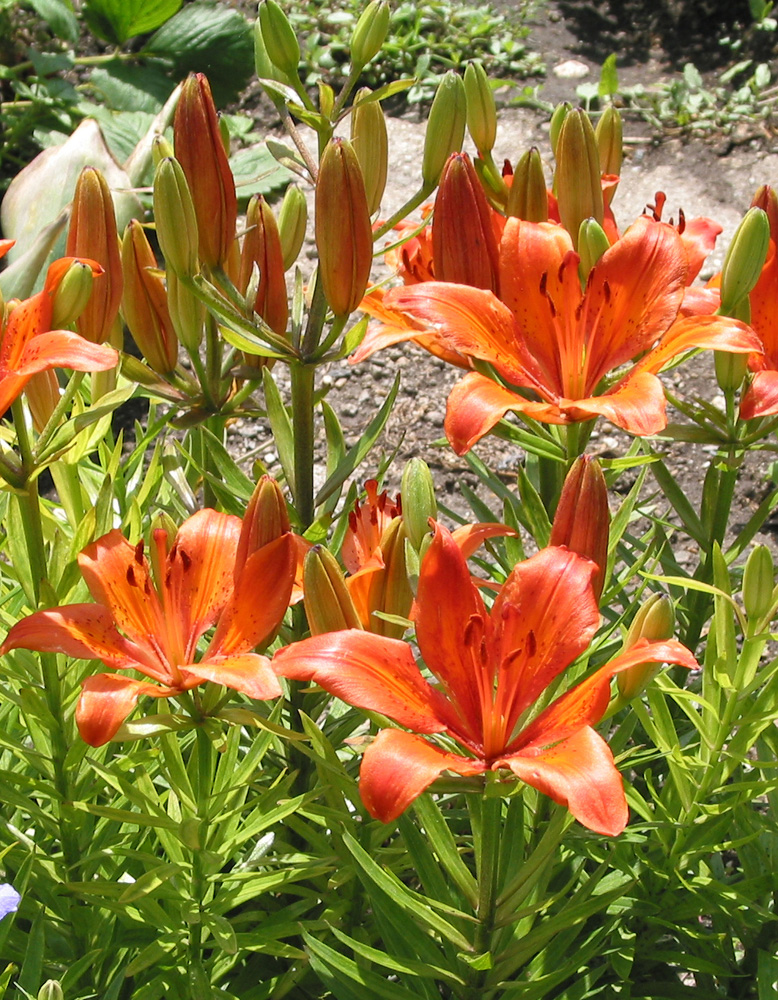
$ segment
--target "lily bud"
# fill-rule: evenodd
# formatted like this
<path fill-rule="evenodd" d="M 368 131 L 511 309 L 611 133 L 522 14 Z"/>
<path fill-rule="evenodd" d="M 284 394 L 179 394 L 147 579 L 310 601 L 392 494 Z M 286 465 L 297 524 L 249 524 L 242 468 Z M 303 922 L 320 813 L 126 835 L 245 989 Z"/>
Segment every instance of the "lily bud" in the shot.
<path fill-rule="evenodd" d="M 422 165 L 422 179 L 424 188 L 429 192 L 436 186 L 450 154 L 461 149 L 463 143 L 466 123 L 466 99 L 463 80 L 451 69 L 444 76 L 438 86 L 430 111 L 426 129 Z"/>
<path fill-rule="evenodd" d="M 759 208 L 766 212 L 769 221 L 770 229 L 770 239 L 778 245 L 778 197 L 774 189 L 769 186 L 763 184 L 757 191 L 751 204 L 751 207 Z"/>
<path fill-rule="evenodd" d="M 403 471 L 401 486 L 402 515 L 409 541 L 416 551 L 420 549 L 423 539 L 432 532 L 428 521 L 437 517 L 437 506 L 432 475 L 428 465 L 421 458 L 412 458 L 407 463 Z"/>
<path fill-rule="evenodd" d="M 555 187 L 562 224 L 568 231 L 576 248 L 580 224 L 585 219 L 592 218 L 602 225 L 604 217 L 604 208 L 598 150 L 593 127 L 587 114 L 582 109 L 575 109 L 567 114 L 562 124 L 556 148 Z"/>
<path fill-rule="evenodd" d="M 761 208 L 751 208 L 745 215 L 738 227 L 729 246 L 722 269 L 721 278 L 721 305 L 719 311 L 720 315 L 731 315 L 731 311 L 751 292 L 759 277 L 769 248 L 770 226 L 767 214 Z"/>
<path fill-rule="evenodd" d="M 432 227 L 433 258 L 435 263 L 435 275 L 437 280 L 469 285 L 496 292 L 498 287 L 499 261 L 499 247 L 492 221 L 492 215 L 482 188 L 468 155 L 464 153 L 452 153 L 443 171 L 435 203 Z"/>
<path fill-rule="evenodd" d="M 29 407 L 35 429 L 39 433 L 43 430 L 54 411 L 60 399 L 60 389 L 58 380 L 55 370 L 49 369 L 34 374 L 26 384 L 24 391 Z"/>
<path fill-rule="evenodd" d="M 768 612 L 773 603 L 774 575 L 774 568 L 772 555 L 768 547 L 764 545 L 758 545 L 753 548 L 746 562 L 743 575 L 742 593 L 745 610 L 749 619 L 755 620 L 764 617 Z"/>
<path fill-rule="evenodd" d="M 508 192 L 506 207 L 506 215 L 532 222 L 548 222 L 548 196 L 542 162 L 539 151 L 536 147 L 532 147 L 518 160 Z"/>
<path fill-rule="evenodd" d="M 563 123 L 568 114 L 572 110 L 572 106 L 569 102 L 565 102 L 557 105 L 552 114 L 550 121 L 550 130 L 549 137 L 552 152 L 556 158 L 557 152 L 557 146 L 559 137 Z"/>
<path fill-rule="evenodd" d="M 607 565 L 610 517 L 605 479 L 599 462 L 589 455 L 579 456 L 572 465 L 565 479 L 553 522 L 549 545 L 554 546 L 564 545 L 572 551 L 593 561 L 599 568 L 592 578 L 592 587 L 597 601 L 602 593 Z"/>
<path fill-rule="evenodd" d="M 172 143 L 162 134 L 156 134 L 152 141 L 152 160 L 155 170 L 163 159 L 174 156 L 174 151 Z"/>
<path fill-rule="evenodd" d="M 717 383 L 724 393 L 734 393 L 741 387 L 748 371 L 748 356 L 724 351 L 714 351 L 714 358 L 715 372 Z M 749 323 L 750 318 L 750 310 L 747 299 L 742 301 L 739 307 L 733 311 L 737 314 L 733 317 Z M 749 316 L 743 316 L 744 311 Z M 741 309 L 744 304 L 746 309 Z"/>
<path fill-rule="evenodd" d="M 93 289 L 93 267 L 85 261 L 75 260 L 62 279 L 57 288 L 53 299 L 51 325 L 53 329 L 68 327 L 75 323 L 82 314 L 90 299 Z M 96 274 L 104 277 L 102 267 Z"/>
<path fill-rule="evenodd" d="M 367 594 L 367 620 L 364 624 L 373 633 L 391 638 L 401 638 L 405 629 L 400 625 L 383 620 L 375 615 L 375 611 L 407 618 L 410 612 L 413 600 L 413 594 L 408 577 L 405 543 L 408 535 L 402 518 L 396 518 L 390 522 L 382 536 L 380 546 L 385 568 L 372 574 Z"/>
<path fill-rule="evenodd" d="M 170 269 L 166 274 L 166 286 L 168 310 L 178 340 L 190 354 L 195 353 L 198 349 L 202 339 L 206 312 L 204 305 L 186 285 L 182 283 L 174 270 Z"/>
<path fill-rule="evenodd" d="M 305 610 L 312 635 L 363 627 L 360 618 L 345 582 L 343 574 L 334 556 L 324 547 L 317 545 L 312 547 L 306 555 L 303 565 L 303 583 Z"/>
<path fill-rule="evenodd" d="M 466 98 L 466 114 L 467 128 L 480 155 L 484 157 L 490 155 L 496 141 L 497 117 L 494 96 L 488 77 L 481 63 L 476 61 L 468 63 L 464 76 L 464 86 Z"/>
<path fill-rule="evenodd" d="M 328 304 L 336 316 L 344 316 L 354 311 L 363 297 L 368 283 L 372 262 L 373 241 L 369 210 L 360 166 L 351 144 L 344 139 L 334 138 L 327 144 L 321 159 L 315 197 L 315 236 L 319 257 L 319 275 Z"/>
<path fill-rule="evenodd" d="M 236 572 L 240 571 L 251 554 L 290 531 L 291 529 L 286 503 L 280 487 L 272 477 L 265 475 L 260 478 L 249 502 L 243 521 L 235 559 Z"/>
<path fill-rule="evenodd" d="M 578 235 L 579 275 L 583 286 L 587 280 L 590 272 L 610 245 L 608 238 L 603 229 L 594 219 L 586 219 L 581 222 Z"/>
<path fill-rule="evenodd" d="M 372 216 L 379 208 L 386 184 L 388 168 L 388 139 L 386 123 L 383 111 L 378 101 L 364 102 L 364 98 L 372 92 L 367 88 L 363 88 L 356 95 L 351 117 L 351 141 L 362 171 L 369 211 Z"/>
<path fill-rule="evenodd" d="M 302 191 L 294 185 L 290 185 L 286 190 L 279 213 L 278 228 L 283 257 L 284 270 L 288 270 L 297 259 L 305 239 L 307 224 L 307 205 L 305 197 Z"/>
<path fill-rule="evenodd" d="M 169 311 L 164 280 L 158 272 L 156 259 L 141 224 L 133 219 L 125 230 L 121 248 L 121 257 L 124 276 L 124 291 L 122 303 L 122 311 L 129 331 L 150 368 L 161 374 L 167 374 L 175 369 L 178 355 L 178 342 Z"/>
<path fill-rule="evenodd" d="M 611 105 L 605 109 L 595 129 L 595 135 L 599 152 L 600 174 L 615 175 L 620 175 L 623 161 L 623 132 L 621 115 L 617 109 Z M 616 190 L 615 185 L 608 188 L 604 195 L 605 201 L 609 205 Z"/>
<path fill-rule="evenodd" d="M 93 167 L 84 167 L 76 185 L 66 246 L 66 256 L 90 258 L 100 264 L 106 273 L 101 282 L 96 285 L 86 307 L 81 311 L 76 323 L 78 333 L 91 342 L 101 344 L 108 340 L 117 318 L 122 294 L 122 276 L 115 211 L 110 190 L 101 172 Z"/>
<path fill-rule="evenodd" d="M 64 995 L 60 982 L 51 979 L 44 983 L 38 992 L 37 996 L 37 1000 L 64 1000 Z"/>
<path fill-rule="evenodd" d="M 295 32 L 284 12 L 275 0 L 262 0 L 258 9 L 258 16 L 266 53 L 272 63 L 287 76 L 297 76 L 301 53 Z"/>
<path fill-rule="evenodd" d="M 261 195 L 254 195 L 249 203 L 246 219 L 247 230 L 241 250 L 239 275 L 237 285 L 242 294 L 246 294 L 254 265 L 259 267 L 259 285 L 253 303 L 248 303 L 249 307 L 262 318 L 275 333 L 282 335 L 286 330 L 289 312 L 281 244 L 275 217 L 270 207 Z"/>
<path fill-rule="evenodd" d="M 153 196 L 154 214 L 158 240 L 167 265 L 181 277 L 191 277 L 198 272 L 198 226 L 192 197 L 182 167 L 175 158 L 165 158 L 158 165 L 154 179 Z"/>
<path fill-rule="evenodd" d="M 675 626 L 675 618 L 672 600 L 665 594 L 655 593 L 639 609 L 629 629 L 624 642 L 623 652 L 634 646 L 641 638 L 656 641 L 672 638 Z M 622 701 L 629 701 L 640 695 L 661 669 L 661 665 L 656 663 L 642 663 L 631 667 L 617 674 L 617 686 Z"/>
<path fill-rule="evenodd" d="M 202 73 L 190 75 L 183 85 L 174 120 L 174 141 L 176 158 L 181 165 L 191 193 L 198 225 L 200 259 L 209 268 L 223 266 L 229 255 L 235 239 L 237 212 L 237 203 L 234 179 L 230 169 L 218 118 L 208 81 Z"/>
<path fill-rule="evenodd" d="M 372 0 L 364 10 L 359 19 L 352 35 L 350 47 L 352 73 L 356 73 L 360 68 L 364 66 L 380 51 L 388 31 L 390 19 L 390 13 L 389 4 L 384 0 Z"/>

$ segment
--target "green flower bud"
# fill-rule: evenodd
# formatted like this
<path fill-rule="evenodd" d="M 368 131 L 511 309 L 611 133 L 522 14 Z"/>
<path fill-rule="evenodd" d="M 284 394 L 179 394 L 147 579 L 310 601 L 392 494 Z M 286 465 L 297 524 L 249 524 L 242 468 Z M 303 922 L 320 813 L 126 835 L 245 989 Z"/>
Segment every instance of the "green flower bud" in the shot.
<path fill-rule="evenodd" d="M 758 545 L 753 548 L 747 560 L 744 570 L 742 592 L 744 606 L 749 619 L 761 619 L 769 610 L 773 601 L 774 577 L 774 568 L 772 556 L 768 547 L 764 545 Z"/>
<path fill-rule="evenodd" d="M 152 159 L 155 169 L 163 159 L 175 156 L 172 143 L 162 134 L 157 134 L 152 141 Z"/>
<path fill-rule="evenodd" d="M 591 217 L 602 225 L 604 217 L 604 208 L 598 150 L 593 128 L 587 114 L 582 109 L 576 109 L 565 116 L 560 130 L 556 148 L 555 188 L 558 200 L 560 219 L 570 234 L 576 249 L 579 229 L 582 221 Z"/>
<path fill-rule="evenodd" d="M 206 311 L 204 305 L 185 284 L 181 282 L 175 271 L 169 270 L 166 275 L 167 304 L 170 316 L 177 338 L 190 355 L 198 351 L 203 335 Z"/>
<path fill-rule="evenodd" d="M 275 0 L 261 0 L 258 11 L 258 19 L 266 53 L 271 62 L 283 73 L 288 76 L 297 76 L 300 59 L 300 48 L 294 30 L 284 12 Z"/>
<path fill-rule="evenodd" d="M 431 531 L 428 519 L 437 517 L 437 506 L 432 475 L 428 465 L 421 458 L 412 458 L 404 467 L 401 484 L 401 495 L 402 515 L 409 541 L 415 550 L 419 550 L 423 540 Z"/>
<path fill-rule="evenodd" d="M 569 102 L 565 102 L 556 106 L 552 114 L 550 122 L 550 143 L 553 154 L 557 156 L 557 144 L 562 125 L 567 115 L 572 110 L 572 106 Z"/>
<path fill-rule="evenodd" d="M 282 202 L 277 221 L 283 256 L 284 269 L 288 270 L 297 259 L 305 238 L 307 223 L 307 206 L 305 197 L 300 188 L 291 185 L 287 188 Z"/>
<path fill-rule="evenodd" d="M 541 157 L 536 147 L 532 147 L 518 161 L 508 193 L 506 205 L 506 215 L 533 222 L 548 222 L 548 195 Z"/>
<path fill-rule="evenodd" d="M 53 301 L 52 324 L 52 329 L 67 327 L 74 323 L 83 311 L 90 299 L 93 285 L 93 271 L 91 266 L 83 261 L 75 260 L 71 265 L 57 288 Z"/>
<path fill-rule="evenodd" d="M 639 609 L 629 629 L 623 645 L 623 652 L 628 650 L 643 638 L 653 641 L 660 641 L 672 637 L 675 626 L 674 608 L 671 600 L 666 594 L 654 593 Z M 617 674 L 617 685 L 621 700 L 627 701 L 639 696 L 661 669 L 661 664 L 643 662 Z"/>
<path fill-rule="evenodd" d="M 748 371 L 748 355 L 738 354 L 722 351 L 714 351 L 714 360 L 716 379 L 719 386 L 724 393 L 734 393 L 741 387 Z M 735 318 L 743 319 L 743 315 L 739 315 Z M 747 306 L 749 301 L 744 300 Z"/>
<path fill-rule="evenodd" d="M 487 75 L 481 63 L 476 61 L 468 63 L 464 76 L 464 84 L 466 99 L 467 128 L 479 153 L 483 156 L 490 154 L 495 144 L 497 124 L 496 106 L 492 89 Z"/>
<path fill-rule="evenodd" d="M 611 105 L 606 108 L 599 120 L 595 129 L 595 133 L 599 154 L 600 169 L 602 174 L 620 175 L 623 161 L 623 133 L 621 116 L 618 110 Z"/>
<path fill-rule="evenodd" d="M 365 103 L 364 99 L 372 92 L 367 88 L 363 88 L 356 95 L 351 117 L 351 141 L 363 174 L 369 211 L 372 216 L 379 208 L 386 184 L 388 169 L 388 139 L 386 123 L 383 111 L 378 101 L 370 101 Z"/>
<path fill-rule="evenodd" d="M 316 545 L 307 553 L 303 565 L 303 584 L 305 608 L 311 633 L 315 635 L 352 628 L 361 629 L 362 625 L 344 579 L 343 574 L 336 559 L 326 548 Z"/>
<path fill-rule="evenodd" d="M 586 282 L 591 270 L 610 245 L 606 234 L 601 226 L 593 219 L 586 219 L 581 222 L 578 237 L 578 252 L 580 257 L 579 268 L 579 274 L 582 284 Z"/>
<path fill-rule="evenodd" d="M 751 292 L 759 277 L 766 258 L 770 237 L 770 225 L 766 212 L 759 208 L 751 208 L 743 218 L 734 235 L 727 252 L 721 273 L 721 306 L 718 312 L 722 315 L 731 315 L 731 311 Z"/>
<path fill-rule="evenodd" d="M 461 149 L 463 143 L 466 123 L 466 99 L 463 81 L 454 71 L 450 70 L 445 74 L 438 87 L 430 110 L 425 137 L 422 165 L 423 187 L 430 192 L 436 185 L 450 154 Z"/>
<path fill-rule="evenodd" d="M 61 986 L 59 982 L 55 980 L 49 980 L 43 984 L 37 995 L 37 1000 L 64 1000 L 64 994 Z"/>
<path fill-rule="evenodd" d="M 384 0 L 372 0 L 362 13 L 353 32 L 350 44 L 352 72 L 356 71 L 367 64 L 381 49 L 388 31 L 390 19 L 390 13 L 389 4 Z"/>
<path fill-rule="evenodd" d="M 167 264 L 180 276 L 191 276 L 198 272 L 198 229 L 194 205 L 182 167 L 175 158 L 167 157 L 159 163 L 154 179 L 153 204 L 158 240 Z"/>

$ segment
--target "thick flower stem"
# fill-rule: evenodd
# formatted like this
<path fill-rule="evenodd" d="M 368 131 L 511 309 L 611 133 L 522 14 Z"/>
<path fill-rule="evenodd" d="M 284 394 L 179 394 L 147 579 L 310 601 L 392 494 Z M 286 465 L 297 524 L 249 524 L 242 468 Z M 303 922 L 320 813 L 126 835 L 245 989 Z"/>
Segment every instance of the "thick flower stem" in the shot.
<path fill-rule="evenodd" d="M 469 804 L 475 844 L 476 874 L 478 885 L 478 901 L 475 915 L 478 921 L 473 940 L 474 956 L 485 956 L 491 951 L 497 903 L 501 831 L 502 798 L 489 796 L 489 788 L 495 784 L 495 775 L 490 771 L 484 777 L 484 793 L 477 801 L 473 799 Z M 464 995 L 469 1000 L 480 1000 L 483 994 L 487 970 L 471 970 L 468 988 Z"/>
<path fill-rule="evenodd" d="M 313 522 L 315 514 L 314 505 L 314 392 L 315 366 L 295 362 L 291 365 L 292 417 L 294 444 L 294 497 L 295 507 L 303 529 L 307 529 Z"/>
<path fill-rule="evenodd" d="M 24 490 L 19 496 L 19 506 L 25 537 L 25 543 L 30 564 L 32 593 L 27 595 L 37 608 L 40 600 L 41 585 L 47 576 L 47 568 L 41 518 L 37 479 L 34 475 L 35 466 L 25 413 L 20 399 L 16 399 L 12 404 L 12 414 L 24 479 Z"/>

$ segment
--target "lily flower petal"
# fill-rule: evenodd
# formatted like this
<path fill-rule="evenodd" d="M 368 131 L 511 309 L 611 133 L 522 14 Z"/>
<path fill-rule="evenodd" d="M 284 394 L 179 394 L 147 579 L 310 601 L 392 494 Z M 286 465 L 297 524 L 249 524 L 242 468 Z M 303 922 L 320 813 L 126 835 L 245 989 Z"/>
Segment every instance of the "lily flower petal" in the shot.
<path fill-rule="evenodd" d="M 754 376 L 753 381 L 744 394 L 740 406 L 740 417 L 745 420 L 771 415 L 778 413 L 778 370 L 771 369 L 757 372 Z"/>
<path fill-rule="evenodd" d="M 572 420 L 589 420 L 601 414 L 616 425 L 633 434 L 641 436 L 658 433 L 666 427 L 666 402 L 662 384 L 656 376 L 646 371 L 632 373 L 613 390 L 601 396 L 595 396 L 580 400 L 560 402 L 560 409 L 569 414 Z"/>
<path fill-rule="evenodd" d="M 699 315 L 681 318 L 671 326 L 655 348 L 640 360 L 633 371 L 657 372 L 674 357 L 690 349 L 709 349 L 741 354 L 757 352 L 762 353 L 762 341 L 753 329 L 740 321 L 724 316 Z"/>
<path fill-rule="evenodd" d="M 365 751 L 360 770 L 360 795 L 370 815 L 384 823 L 393 821 L 446 770 L 462 775 L 469 776 L 485 772 L 485 765 L 481 762 L 443 751 L 415 734 L 393 729 L 381 731 Z"/>
<path fill-rule="evenodd" d="M 628 822 L 628 810 L 621 777 L 615 766 L 613 756 L 607 744 L 593 729 L 586 727 L 567 739 L 532 756 L 518 754 L 506 756 L 492 766 L 507 766 L 522 780 L 561 805 L 566 806 L 574 817 L 585 826 L 598 833 L 614 836 L 622 832 Z"/>
<path fill-rule="evenodd" d="M 448 726 L 439 716 L 447 707 L 441 695 L 424 680 L 406 643 L 357 629 L 313 636 L 278 651 L 273 658 L 273 666 L 277 674 L 293 679 L 312 681 L 331 693 L 357 707 L 381 713 L 402 725 L 421 733 L 443 732 Z"/>
<path fill-rule="evenodd" d="M 218 657 L 210 657 L 195 664 L 188 664 L 181 672 L 199 679 L 212 681 L 242 692 L 257 700 L 268 700 L 278 697 L 283 693 L 268 657 L 257 654 L 245 653 L 241 655 Z"/>
<path fill-rule="evenodd" d="M 159 698 L 178 693 L 178 689 L 161 687 L 152 683 L 139 681 L 122 675 L 102 673 L 88 677 L 84 680 L 80 697 L 76 709 L 76 720 L 81 736 L 90 746 L 99 747 L 110 741 L 133 709 L 141 695 Z"/>

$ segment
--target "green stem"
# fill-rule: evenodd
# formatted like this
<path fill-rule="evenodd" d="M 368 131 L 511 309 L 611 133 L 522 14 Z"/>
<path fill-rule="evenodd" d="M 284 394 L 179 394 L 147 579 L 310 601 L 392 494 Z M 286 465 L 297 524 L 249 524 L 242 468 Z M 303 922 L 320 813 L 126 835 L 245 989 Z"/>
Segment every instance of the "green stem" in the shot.
<path fill-rule="evenodd" d="M 434 189 L 434 184 L 432 187 L 424 186 L 415 194 L 375 231 L 373 235 L 374 242 L 382 237 L 392 230 L 397 223 L 401 221 L 424 201 L 431 194 Z"/>
<path fill-rule="evenodd" d="M 292 418 L 294 442 L 294 468 L 295 472 L 294 493 L 295 506 L 304 531 L 312 524 L 315 516 L 314 501 L 314 383 L 316 370 L 314 366 L 296 362 L 291 365 Z"/>
<path fill-rule="evenodd" d="M 32 592 L 29 596 L 36 607 L 40 604 L 41 584 L 47 577 L 47 567 L 37 480 L 34 474 L 36 469 L 24 409 L 18 397 L 12 404 L 12 413 L 22 467 L 24 486 L 22 491 L 18 494 L 26 547 L 30 564 Z"/>
<path fill-rule="evenodd" d="M 491 952 L 496 919 L 501 832 L 502 828 L 502 798 L 488 795 L 490 787 L 495 784 L 496 776 L 492 771 L 484 776 L 483 794 L 477 802 L 473 800 L 469 804 L 474 831 L 478 901 L 475 915 L 478 921 L 473 938 L 473 947 L 476 957 Z M 468 1000 L 481 1000 L 487 974 L 486 970 L 471 970 L 469 988 L 465 994 Z"/>

